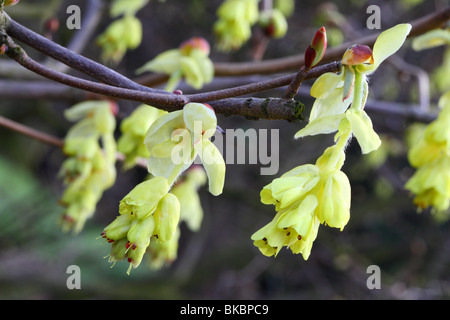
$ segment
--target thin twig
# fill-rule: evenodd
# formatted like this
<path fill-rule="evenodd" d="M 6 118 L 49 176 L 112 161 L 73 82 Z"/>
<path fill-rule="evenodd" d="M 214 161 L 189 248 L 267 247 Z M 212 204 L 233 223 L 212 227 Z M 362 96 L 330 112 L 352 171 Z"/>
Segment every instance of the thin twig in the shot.
<path fill-rule="evenodd" d="M 82 19 L 83 27 L 76 31 L 67 46 L 67 49 L 76 53 L 81 54 L 81 53 L 89 42 L 90 38 L 94 34 L 103 14 L 104 4 L 99 0 L 88 0 L 86 6 Z M 69 70 L 69 66 L 65 64 L 56 62 L 52 59 L 49 56 L 44 64 L 50 68 L 63 73 L 67 72 Z"/>
<path fill-rule="evenodd" d="M 64 146 L 64 140 L 54 136 L 32 128 L 9 119 L 4 117 L 0 116 L 0 126 L 28 137 L 62 149 Z M 147 168 L 146 160 L 142 158 L 138 158 L 136 164 L 138 166 L 143 168 Z M 122 153 L 116 152 L 116 159 L 119 161 L 124 161 L 125 157 Z"/>
<path fill-rule="evenodd" d="M 186 97 L 189 101 L 196 102 L 207 102 L 238 96 L 264 91 L 288 85 L 298 76 L 295 73 L 290 75 L 284 76 L 273 79 L 236 87 L 197 94 L 186 95 Z M 307 80 L 316 78 L 324 73 L 331 72 L 335 73 L 341 71 L 341 66 L 340 62 L 333 62 L 313 69 L 303 75 L 303 80 Z"/>
<path fill-rule="evenodd" d="M 289 85 L 284 95 L 285 100 L 286 99 L 293 99 L 297 93 L 299 88 L 301 84 L 305 79 L 308 74 L 309 69 L 306 69 L 303 65 L 298 72 L 296 74 L 294 78 Z"/>
<path fill-rule="evenodd" d="M 138 90 L 162 94 L 167 93 L 162 90 L 157 90 L 138 84 L 131 80 L 99 63 L 93 61 L 53 42 L 46 38 L 23 26 L 12 19 L 6 14 L 6 13 L 2 13 L 7 20 L 6 32 L 10 36 L 17 40 L 22 42 L 39 51 L 79 71 L 107 84 L 123 88 Z"/>
<path fill-rule="evenodd" d="M 0 126 L 4 127 L 21 134 L 42 142 L 61 148 L 64 146 L 64 142 L 60 139 L 51 135 L 45 133 L 34 129 L 6 118 L 0 116 Z"/>

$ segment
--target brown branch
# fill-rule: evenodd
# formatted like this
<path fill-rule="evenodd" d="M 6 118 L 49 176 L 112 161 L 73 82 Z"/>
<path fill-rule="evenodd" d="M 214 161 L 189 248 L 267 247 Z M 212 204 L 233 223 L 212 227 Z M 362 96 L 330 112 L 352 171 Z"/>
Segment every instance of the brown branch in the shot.
<path fill-rule="evenodd" d="M 31 128 L 29 127 L 0 116 L 0 126 L 4 127 L 21 134 L 42 142 L 61 148 L 64 146 L 63 140 L 53 136 Z"/>
<path fill-rule="evenodd" d="M 231 63 L 215 63 L 215 76 L 238 76 L 254 74 L 265 74 L 285 72 L 296 70 L 304 64 L 304 56 L 303 54 L 293 56 L 257 62 Z M 450 7 L 447 8 L 410 22 L 412 29 L 408 37 L 411 38 L 424 33 L 433 29 L 442 27 L 450 18 Z M 334 60 L 340 60 L 343 54 L 348 47 L 354 44 L 359 44 L 372 46 L 379 35 L 377 32 L 376 34 L 358 39 L 327 50 L 322 61 L 326 62 Z M 141 77 L 141 83 L 145 83 Z"/>
<path fill-rule="evenodd" d="M 106 67 L 101 64 L 91 60 L 55 43 L 48 39 L 23 26 L 12 19 L 6 13 L 2 12 L 3 19 L 6 19 L 5 24 L 5 30 L 8 35 L 19 41 L 24 43 L 54 59 L 63 63 L 97 80 L 113 86 L 156 93 L 164 94 L 164 91 L 150 88 L 139 84 L 112 70 Z"/>
<path fill-rule="evenodd" d="M 234 97 L 268 90 L 288 85 L 297 77 L 297 74 L 292 74 L 290 75 L 284 76 L 273 79 L 236 87 L 197 94 L 186 95 L 186 97 L 189 101 L 196 102 L 208 102 L 223 99 L 230 97 Z M 321 74 L 329 72 L 339 72 L 341 69 L 341 62 L 333 62 L 328 64 L 317 67 L 303 74 L 303 80 L 313 79 L 319 77 Z"/>
<path fill-rule="evenodd" d="M 24 67 L 38 74 L 54 81 L 62 83 L 72 87 L 96 93 L 115 98 L 131 100 L 153 105 L 156 107 L 166 108 L 170 107 L 178 109 L 183 107 L 187 103 L 181 95 L 153 93 L 149 92 L 122 88 L 89 81 L 55 71 L 46 67 L 31 59 L 21 47 L 16 44 L 6 35 L 0 35 L 0 44 L 5 44 L 7 47 L 6 55 L 17 62 Z"/>
<path fill-rule="evenodd" d="M 286 119 L 293 122 L 302 118 L 298 113 L 299 108 L 295 108 L 294 112 L 283 110 L 293 106 L 279 99 L 272 99 L 268 113 L 265 99 L 254 99 L 250 108 L 241 100 L 231 100 L 227 102 L 213 103 L 212 102 L 226 98 L 238 96 L 256 92 L 260 92 L 289 84 L 296 75 L 282 77 L 262 82 L 216 91 L 190 95 L 161 94 L 121 88 L 89 81 L 54 71 L 38 63 L 29 57 L 23 49 L 12 41 L 10 37 L 6 35 L 0 35 L 0 44 L 4 44 L 8 47 L 6 54 L 24 67 L 49 79 L 80 89 L 116 98 L 135 101 L 151 105 L 169 111 L 181 109 L 187 102 L 208 102 L 214 107 L 217 113 L 244 115 L 251 118 Z M 313 69 L 305 78 L 309 79 L 314 78 L 325 72 L 336 72 L 340 70 L 340 63 L 336 62 Z M 282 109 L 278 112 L 273 109 L 278 105 Z M 232 105 L 231 101 L 239 103 Z"/>
<path fill-rule="evenodd" d="M 255 115 L 249 114 L 249 109 L 238 110 L 238 106 L 245 106 L 245 99 L 233 99 L 225 103 L 224 99 L 249 94 L 287 85 L 295 79 L 296 74 L 261 82 L 217 91 L 188 95 L 176 95 L 142 86 L 102 65 L 92 61 L 60 46 L 24 27 L 14 21 L 4 13 L 2 19 L 6 19 L 7 23 L 6 31 L 10 35 L 44 53 L 107 84 L 98 83 L 59 73 L 43 66 L 29 58 L 23 50 L 12 42 L 7 36 L 2 36 L 2 42 L 12 49 L 6 53 L 26 68 L 48 78 L 73 87 L 116 98 L 142 102 L 169 111 L 180 109 L 188 102 L 207 102 L 215 106 L 218 113 L 229 114 L 244 114 L 248 117 L 259 117 L 264 114 L 267 118 L 269 113 L 259 111 L 267 109 L 266 100 L 262 99 L 252 100 L 260 105 L 251 107 L 256 113 Z M 233 74 L 233 68 L 239 69 L 238 75 L 248 74 L 249 70 L 253 73 L 280 72 L 288 66 L 296 69 L 303 64 L 303 57 L 294 56 L 282 59 L 277 59 L 258 63 L 226 65 L 226 72 L 217 72 L 221 75 Z M 440 26 L 450 18 L 450 7 L 412 22 L 413 28 L 409 36 L 414 36 Z M 318 77 L 321 73 L 316 72 L 337 72 L 340 66 L 336 62 L 314 68 L 304 79 Z M 345 44 L 339 47 L 328 50 L 324 58 L 340 57 L 349 44 Z M 373 44 L 378 34 L 354 41 L 361 44 Z M 272 107 L 275 102 L 281 107 L 286 104 L 284 99 L 272 99 Z M 288 113 L 282 111 L 274 114 L 292 116 L 292 112 Z M 287 118 L 286 120 L 294 121 L 299 119 L 298 115 L 294 118 Z M 221 66 L 216 64 L 216 71 Z M 237 104 L 231 106 L 231 101 Z M 216 101 L 220 99 L 220 104 Z"/>

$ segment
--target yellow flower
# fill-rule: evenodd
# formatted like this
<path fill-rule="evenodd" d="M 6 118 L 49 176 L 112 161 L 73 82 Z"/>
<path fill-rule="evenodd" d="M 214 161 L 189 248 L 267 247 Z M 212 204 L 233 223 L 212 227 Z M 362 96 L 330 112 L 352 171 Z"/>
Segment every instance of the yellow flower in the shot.
<path fill-rule="evenodd" d="M 209 57 L 210 49 L 209 43 L 204 39 L 197 36 L 185 41 L 177 49 L 171 49 L 161 53 L 138 69 L 136 73 L 141 73 L 149 71 L 167 74 L 170 76 L 168 83 L 165 89 L 170 92 L 176 89 L 179 82 L 184 78 L 187 84 L 196 89 L 200 89 L 203 85 L 211 82 L 214 76 L 214 65 Z"/>
<path fill-rule="evenodd" d="M 267 256 L 277 255 L 281 248 L 285 246 L 291 249 L 292 253 L 301 253 L 305 261 L 309 257 L 313 243 L 317 236 L 318 228 L 320 224 L 343 229 L 350 217 L 350 184 L 347 177 L 340 169 L 344 162 L 344 154 L 343 149 L 349 135 L 340 137 L 343 139 L 334 146 L 327 149 L 314 165 L 309 164 L 296 167 L 273 181 L 261 190 L 261 203 L 274 205 L 277 213 L 272 221 L 254 234 L 251 238 L 263 254 Z"/>
<path fill-rule="evenodd" d="M 411 146 L 408 154 L 408 158 L 412 166 L 418 169 L 405 185 L 405 188 L 414 194 L 414 204 L 421 209 L 426 209 L 430 207 L 435 213 L 446 211 L 450 205 L 450 130 L 448 124 L 450 120 L 450 91 L 442 96 L 439 101 L 439 105 L 442 109 L 437 119 L 428 125 L 418 133 L 413 132 L 415 141 L 410 141 Z"/>
<path fill-rule="evenodd" d="M 203 217 L 203 211 L 197 190 L 206 183 L 207 179 L 206 175 L 203 169 L 199 166 L 195 166 L 187 170 L 185 175 L 182 180 L 177 182 L 174 186 L 171 191 L 178 199 L 180 203 L 180 220 L 185 221 L 190 230 L 195 231 L 199 230 Z"/>
<path fill-rule="evenodd" d="M 418 168 L 418 169 L 405 185 L 405 188 L 415 194 L 414 203 L 419 207 L 423 209 L 430 207 L 432 207 L 439 211 L 443 211 L 449 209 L 450 197 L 450 157 L 446 156 L 447 157 L 441 157 L 433 161 Z"/>
<path fill-rule="evenodd" d="M 217 11 L 218 19 L 214 25 L 214 32 L 217 38 L 218 46 L 219 50 L 227 51 L 239 49 L 242 45 L 250 39 L 251 35 L 251 27 L 257 22 L 259 15 L 258 0 L 225 0 L 220 6 Z"/>
<path fill-rule="evenodd" d="M 149 156 L 148 150 L 145 148 L 144 141 L 145 136 L 148 129 L 153 122 L 162 115 L 168 112 L 144 104 L 138 106 L 129 116 L 122 121 L 120 128 L 122 133 L 118 141 L 117 147 L 119 152 L 123 153 L 125 157 L 124 165 L 124 169 L 128 169 L 134 166 L 138 157 L 148 158 Z"/>
<path fill-rule="evenodd" d="M 217 121 L 215 113 L 211 107 L 204 104 L 196 103 L 189 103 L 181 110 L 169 113 L 164 115 L 159 118 L 152 124 L 147 133 L 144 142 L 150 154 L 148 165 L 149 172 L 155 176 L 162 176 L 167 178 L 172 185 L 181 173 L 191 166 L 197 155 L 201 158 L 202 162 L 207 174 L 209 182 L 209 191 L 214 195 L 218 195 L 222 193 L 225 176 L 225 163 L 221 154 L 214 144 L 209 141 L 215 132 L 217 127 Z"/>
<path fill-rule="evenodd" d="M 297 206 L 292 207 L 286 210 L 282 210 L 276 214 L 275 218 L 268 224 L 253 234 L 251 238 L 254 242 L 254 245 L 259 248 L 262 254 L 268 256 L 277 255 L 284 246 L 289 247 L 293 253 L 301 253 L 304 259 L 307 260 L 310 254 L 313 242 L 316 238 L 320 222 L 314 214 L 314 210 L 317 205 L 317 199 L 312 195 L 306 197 L 304 201 Z"/>

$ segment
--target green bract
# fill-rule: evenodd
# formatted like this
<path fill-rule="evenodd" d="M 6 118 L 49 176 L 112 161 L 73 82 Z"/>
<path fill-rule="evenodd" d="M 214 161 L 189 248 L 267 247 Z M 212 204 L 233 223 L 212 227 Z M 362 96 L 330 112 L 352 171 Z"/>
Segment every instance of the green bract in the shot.
<path fill-rule="evenodd" d="M 140 20 L 131 14 L 127 14 L 122 17 L 112 22 L 103 33 L 98 36 L 97 43 L 102 49 L 102 60 L 115 63 L 121 62 L 120 61 L 128 50 L 135 49 L 139 46 L 142 40 L 142 25 Z"/>
<path fill-rule="evenodd" d="M 111 17 L 116 17 L 124 14 L 125 15 L 134 15 L 143 7 L 148 3 L 148 0 L 113 0 L 110 9 L 110 13 Z"/>
<path fill-rule="evenodd" d="M 143 182 L 139 184 L 120 201 L 119 212 L 121 214 L 129 214 L 139 218 L 144 218 L 154 213 L 160 200 L 166 195 L 170 188 L 170 186 L 166 178 L 160 177 L 155 177 L 151 179 Z"/>

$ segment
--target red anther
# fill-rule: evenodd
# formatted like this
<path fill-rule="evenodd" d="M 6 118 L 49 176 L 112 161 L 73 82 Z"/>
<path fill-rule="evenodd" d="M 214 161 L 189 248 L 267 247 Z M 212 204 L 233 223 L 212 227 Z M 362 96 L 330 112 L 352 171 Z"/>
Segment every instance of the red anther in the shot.
<path fill-rule="evenodd" d="M 107 242 L 110 243 L 114 242 L 114 240 L 112 239 L 107 239 Z"/>
<path fill-rule="evenodd" d="M 130 263 L 133 261 L 131 260 L 133 259 L 129 258 L 126 260 Z"/>
<path fill-rule="evenodd" d="M 106 232 L 102 232 L 101 235 L 101 237 L 106 238 Z"/>
<path fill-rule="evenodd" d="M 131 247 L 132 250 L 135 250 L 137 248 L 137 244 L 135 243 L 133 243 Z"/>
<path fill-rule="evenodd" d="M 128 240 L 125 246 L 127 249 L 130 247 L 130 243 Z"/>

